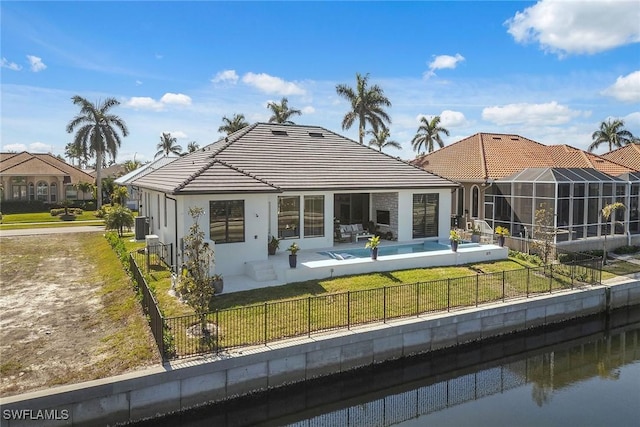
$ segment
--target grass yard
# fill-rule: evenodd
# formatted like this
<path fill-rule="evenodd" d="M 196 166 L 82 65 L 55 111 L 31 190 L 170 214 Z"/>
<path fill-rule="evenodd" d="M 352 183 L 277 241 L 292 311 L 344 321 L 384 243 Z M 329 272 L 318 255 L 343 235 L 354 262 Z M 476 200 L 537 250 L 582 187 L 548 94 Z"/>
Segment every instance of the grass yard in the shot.
<path fill-rule="evenodd" d="M 170 272 L 160 266 L 152 267 L 147 277 L 169 326 L 177 354 L 181 356 L 203 352 L 216 347 L 226 348 L 251 344 L 257 344 L 316 331 L 333 329 L 389 319 L 470 306 L 528 294 L 545 293 L 582 285 L 585 280 L 597 280 L 598 272 L 580 267 L 554 266 L 552 279 L 550 267 L 523 268 L 532 266 L 521 260 L 514 259 L 460 266 L 426 268 L 340 277 L 295 283 L 215 296 L 210 311 L 219 311 L 208 316 L 208 321 L 217 327 L 216 341 L 204 340 L 188 333 L 197 320 L 192 309 L 169 293 L 171 282 Z"/>
<path fill-rule="evenodd" d="M 26 223 L 32 223 L 49 222 L 53 223 L 74 222 L 91 221 L 100 220 L 95 215 L 97 211 L 85 211 L 80 215 L 73 221 L 62 221 L 59 216 L 52 216 L 50 212 L 28 213 L 4 214 L 2 218 L 2 224 L 6 226 L 8 225 Z"/>

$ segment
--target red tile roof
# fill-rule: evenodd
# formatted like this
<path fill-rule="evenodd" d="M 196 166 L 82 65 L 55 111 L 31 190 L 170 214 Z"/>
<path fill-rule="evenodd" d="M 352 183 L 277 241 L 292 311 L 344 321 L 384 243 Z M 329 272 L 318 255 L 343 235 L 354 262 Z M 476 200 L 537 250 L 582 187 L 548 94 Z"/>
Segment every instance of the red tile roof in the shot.
<path fill-rule="evenodd" d="M 585 168 L 594 168 L 610 175 L 615 176 L 639 169 L 627 167 L 597 155 L 566 145 L 557 145 L 547 146 L 538 142 L 517 135 L 503 134 L 478 133 L 413 160 L 414 164 L 446 178 L 458 181 L 482 181 L 488 179 L 499 179 L 532 167 Z"/>
<path fill-rule="evenodd" d="M 632 143 L 612 151 L 601 156 L 606 159 L 636 170 L 640 170 L 640 144 L 634 144 Z"/>

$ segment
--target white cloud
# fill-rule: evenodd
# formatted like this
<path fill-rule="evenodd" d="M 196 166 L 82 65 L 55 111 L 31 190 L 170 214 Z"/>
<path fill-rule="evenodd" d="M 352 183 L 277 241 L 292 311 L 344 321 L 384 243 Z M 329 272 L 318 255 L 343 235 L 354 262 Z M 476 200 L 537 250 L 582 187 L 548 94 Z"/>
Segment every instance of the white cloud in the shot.
<path fill-rule="evenodd" d="M 39 142 L 36 142 L 29 144 L 29 151 L 35 153 L 49 153 L 53 151 L 53 146 L 48 144 L 46 144 Z"/>
<path fill-rule="evenodd" d="M 186 105 L 191 105 L 192 101 L 190 97 L 183 94 L 167 93 L 159 100 L 164 104 L 170 104 L 188 106 Z"/>
<path fill-rule="evenodd" d="M 163 59 L 163 55 L 161 54 L 156 53 L 155 56 L 155 58 L 159 60 L 162 59 Z"/>
<path fill-rule="evenodd" d="M 448 129 L 450 128 L 462 126 L 466 125 L 467 121 L 463 113 L 455 111 L 449 110 L 443 110 L 440 115 L 441 119 L 441 126 Z"/>
<path fill-rule="evenodd" d="M 304 114 L 311 114 L 315 113 L 315 108 L 312 106 L 306 106 L 302 108 L 301 111 Z"/>
<path fill-rule="evenodd" d="M 573 1 L 541 0 L 533 6 L 527 8 L 505 22 L 509 32 L 518 43 L 537 42 L 543 50 L 563 56 L 569 54 L 593 54 L 631 43 L 640 42 L 640 8 L 637 1 Z"/>
<path fill-rule="evenodd" d="M 143 84 L 143 82 L 139 80 L 136 80 L 135 82 L 136 86 L 139 86 Z"/>
<path fill-rule="evenodd" d="M 455 56 L 445 55 L 434 56 L 434 58 L 429 64 L 429 71 L 426 72 L 424 76 L 427 78 L 435 75 L 435 70 L 444 69 L 455 69 L 459 63 L 465 60 L 463 56 L 458 53 Z"/>
<path fill-rule="evenodd" d="M 587 116 L 591 112 L 585 112 L 575 111 L 564 105 L 559 105 L 555 100 L 549 103 L 539 104 L 532 104 L 524 103 L 487 107 L 483 109 L 482 114 L 483 119 L 494 123 L 500 126 L 514 124 L 541 125 L 558 125 L 567 123 L 573 118 L 582 115 Z"/>
<path fill-rule="evenodd" d="M 235 70 L 224 70 L 222 71 L 217 73 L 216 76 L 210 81 L 213 83 L 227 82 L 231 83 L 236 84 L 239 79 L 239 77 L 236 72 Z"/>
<path fill-rule="evenodd" d="M 188 135 L 185 132 L 181 131 L 164 131 L 163 133 L 170 133 L 172 137 L 179 139 L 182 138 L 187 138 Z M 162 135 L 162 132 L 159 136 L 161 137 Z"/>
<path fill-rule="evenodd" d="M 436 114 L 440 117 L 440 122 L 439 126 L 443 127 L 449 130 L 449 128 L 458 127 L 463 126 L 467 124 L 467 120 L 463 113 L 455 111 L 449 110 L 443 110 L 440 114 Z M 435 115 L 430 115 L 420 114 L 415 117 L 415 123 L 419 124 L 422 117 L 428 118 L 427 120 L 431 121 Z M 394 123 L 398 123 L 395 120 Z"/>
<path fill-rule="evenodd" d="M 157 101 L 150 97 L 131 97 L 124 105 L 135 109 L 148 110 L 154 110 L 159 111 L 163 109 L 164 105 L 160 102 Z"/>
<path fill-rule="evenodd" d="M 30 64 L 30 68 L 32 72 L 39 72 L 44 70 L 48 67 L 41 61 L 43 60 L 39 57 L 30 55 L 27 55 L 28 60 Z"/>
<path fill-rule="evenodd" d="M 242 81 L 248 85 L 253 86 L 266 93 L 272 94 L 276 94 L 284 96 L 289 95 L 305 95 L 305 90 L 295 83 L 291 82 L 287 82 L 280 78 L 268 75 L 269 74 L 263 73 L 257 74 L 249 72 L 243 76 Z"/>
<path fill-rule="evenodd" d="M 611 96 L 620 101 L 629 102 L 640 102 L 640 69 L 626 76 L 619 76 L 614 84 L 603 91 L 602 94 Z"/>
<path fill-rule="evenodd" d="M 183 94 L 165 93 L 159 101 L 157 101 L 150 97 L 133 97 L 124 103 L 125 106 L 135 109 L 142 110 L 149 110 L 160 111 L 164 110 L 167 105 L 177 105 L 186 106 L 191 105 L 192 99 L 188 96 Z"/>
<path fill-rule="evenodd" d="M 21 66 L 13 62 L 9 62 L 6 58 L 3 57 L 0 64 L 1 68 L 7 68 L 14 71 L 19 71 L 23 68 Z"/>
<path fill-rule="evenodd" d="M 624 117 L 623 118 L 624 122 L 627 127 L 633 126 L 634 127 L 640 128 L 640 112 L 633 112 Z M 635 136 L 635 132 L 633 132 L 634 134 Z"/>

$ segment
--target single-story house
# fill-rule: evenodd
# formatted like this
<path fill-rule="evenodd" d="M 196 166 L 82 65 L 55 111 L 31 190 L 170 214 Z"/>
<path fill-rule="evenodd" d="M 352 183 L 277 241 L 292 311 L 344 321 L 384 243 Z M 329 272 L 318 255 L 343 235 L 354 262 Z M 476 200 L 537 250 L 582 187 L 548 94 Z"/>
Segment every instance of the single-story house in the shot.
<path fill-rule="evenodd" d="M 126 187 L 129 195 L 129 199 L 127 202 L 127 208 L 138 211 L 141 200 L 139 191 L 137 186 L 131 184 L 133 181 L 179 158 L 179 156 L 167 156 L 165 155 L 145 164 L 134 170 L 114 180 L 115 184 Z"/>
<path fill-rule="evenodd" d="M 18 153 L 0 153 L 0 176 L 3 201 L 19 200 L 26 201 L 39 200 L 46 203 L 57 203 L 63 200 L 82 200 L 94 198 L 92 194 L 79 192 L 74 185 L 81 182 L 94 183 L 95 179 L 90 175 L 50 154 L 22 152 Z"/>
<path fill-rule="evenodd" d="M 190 207 L 201 207 L 205 213 L 199 225 L 205 232 L 205 237 L 215 249 L 216 273 L 226 275 L 244 275 L 247 261 L 268 261 L 268 242 L 272 235 L 281 239 L 280 250 L 285 250 L 294 241 L 303 250 L 333 247 L 339 240 L 339 224 L 358 224 L 370 229 L 371 225 L 394 240 L 407 241 L 414 239 L 449 240 L 451 195 L 458 184 L 321 127 L 264 123 L 256 123 L 133 180 L 131 184 L 139 188 L 141 200 L 139 215 L 148 217 L 150 234 L 157 235 L 161 243 L 174 244 L 173 264 L 178 267 L 183 261 L 183 240 L 193 222 L 189 214 Z"/>
<path fill-rule="evenodd" d="M 629 208 L 624 212 L 616 212 L 615 219 L 624 224 L 622 228 L 618 226 L 617 233 L 628 235 L 640 232 L 637 222 L 638 173 L 636 169 L 597 155 L 566 145 L 545 145 L 517 135 L 478 133 L 414 160 L 415 165 L 461 184 L 452 200 L 453 222 L 462 228 L 466 228 L 478 220 L 483 220 L 492 229 L 500 225 L 508 228 L 514 236 L 530 237 L 535 219 L 535 211 L 542 205 L 554 213 L 554 226 L 557 230 L 556 242 L 568 242 L 601 236 L 609 229 L 599 214 L 600 210 L 609 203 L 619 201 Z"/>
<path fill-rule="evenodd" d="M 623 165 L 634 170 L 640 170 L 640 144 L 636 144 L 632 143 L 616 149 L 602 155 L 602 157 L 613 162 Z"/>

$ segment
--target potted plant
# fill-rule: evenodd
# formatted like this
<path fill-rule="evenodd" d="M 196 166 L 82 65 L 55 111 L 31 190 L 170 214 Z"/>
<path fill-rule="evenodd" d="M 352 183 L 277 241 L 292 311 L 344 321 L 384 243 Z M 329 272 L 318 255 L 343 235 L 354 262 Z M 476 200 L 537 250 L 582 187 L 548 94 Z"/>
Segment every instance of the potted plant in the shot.
<path fill-rule="evenodd" d="M 453 252 L 457 252 L 458 246 L 459 244 L 462 240 L 460 233 L 456 230 L 451 230 L 450 233 L 450 242 L 451 248 Z"/>
<path fill-rule="evenodd" d="M 495 234 L 497 235 L 498 246 L 503 247 L 505 242 L 505 237 L 509 236 L 510 234 L 509 229 L 505 227 L 499 226 L 497 226 L 495 230 Z"/>
<path fill-rule="evenodd" d="M 480 228 L 474 225 L 471 231 L 471 241 L 475 243 L 479 243 L 480 241 L 481 231 L 480 233 Z"/>
<path fill-rule="evenodd" d="M 297 253 L 300 248 L 295 242 L 291 244 L 287 250 L 288 251 L 290 252 L 289 259 L 289 264 L 291 268 L 296 268 L 297 260 Z"/>
<path fill-rule="evenodd" d="M 278 239 L 274 236 L 271 236 L 271 238 L 268 243 L 268 254 L 271 255 L 275 255 L 276 252 L 279 247 L 280 239 Z"/>
<path fill-rule="evenodd" d="M 380 236 L 375 235 L 375 236 L 370 237 L 365 245 L 365 248 L 370 248 L 371 250 L 371 256 L 372 260 L 377 260 L 378 251 L 378 247 L 380 243 Z"/>
<path fill-rule="evenodd" d="M 223 276 L 219 274 L 214 274 L 211 278 L 211 283 L 214 289 L 214 296 L 223 292 L 223 287 L 224 283 L 223 280 Z"/>

